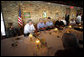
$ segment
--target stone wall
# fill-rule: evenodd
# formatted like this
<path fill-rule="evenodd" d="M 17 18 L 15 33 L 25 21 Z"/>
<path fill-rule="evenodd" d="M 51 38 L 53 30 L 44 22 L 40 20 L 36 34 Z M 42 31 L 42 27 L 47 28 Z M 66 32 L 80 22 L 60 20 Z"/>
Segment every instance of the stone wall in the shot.
<path fill-rule="evenodd" d="M 14 1 L 9 1 L 11 2 L 7 1 L 4 1 L 1 3 L 2 7 L 2 11 L 5 22 L 6 28 L 9 26 L 8 23 L 13 23 L 14 26 L 17 26 L 18 16 L 18 6 L 16 2 Z"/>
<path fill-rule="evenodd" d="M 18 22 L 17 24 L 18 20 L 18 16 L 19 12 L 18 14 L 19 8 L 19 3 L 21 6 L 22 16 L 24 23 L 24 24 L 28 21 L 26 20 L 32 19 L 35 24 L 38 23 L 39 19 L 39 18 L 43 18 L 44 20 L 46 20 L 46 18 L 44 18 L 43 17 L 43 12 L 45 11 L 47 15 L 47 17 L 51 17 L 53 22 L 55 19 L 55 22 L 58 18 L 59 17 L 65 17 L 66 9 L 67 8 L 69 8 L 69 6 L 59 5 L 61 4 L 50 3 L 39 1 L 21 1 L 23 2 L 19 1 L 1 1 L 2 9 L 3 16 L 5 21 L 6 27 L 7 28 L 9 26 L 8 23 L 14 23 L 12 24 L 16 27 L 18 27 Z M 76 17 L 77 9 L 78 8 L 73 8 L 75 9 L 70 9 L 70 19 L 74 17 Z M 24 15 L 25 12 L 30 12 L 31 18 L 25 18 Z"/>

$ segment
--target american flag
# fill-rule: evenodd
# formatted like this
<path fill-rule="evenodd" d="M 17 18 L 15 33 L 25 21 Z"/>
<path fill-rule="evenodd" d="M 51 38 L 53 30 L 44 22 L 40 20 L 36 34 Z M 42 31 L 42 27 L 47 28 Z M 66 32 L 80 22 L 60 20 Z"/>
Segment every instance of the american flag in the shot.
<path fill-rule="evenodd" d="M 23 24 L 21 14 L 21 9 L 19 7 L 19 13 L 18 22 L 19 26 L 23 26 Z"/>

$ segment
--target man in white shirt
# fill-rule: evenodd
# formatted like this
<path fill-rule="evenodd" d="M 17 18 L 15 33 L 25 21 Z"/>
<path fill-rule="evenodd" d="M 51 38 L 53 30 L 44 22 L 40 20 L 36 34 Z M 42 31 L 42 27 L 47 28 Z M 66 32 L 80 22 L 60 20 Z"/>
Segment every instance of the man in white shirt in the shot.
<path fill-rule="evenodd" d="M 29 22 L 24 26 L 24 36 L 28 36 L 31 32 L 33 34 L 35 30 L 35 28 L 31 20 L 27 21 Z"/>
<path fill-rule="evenodd" d="M 81 23 L 81 18 L 82 14 L 79 14 L 77 17 L 76 22 L 77 24 Z"/>

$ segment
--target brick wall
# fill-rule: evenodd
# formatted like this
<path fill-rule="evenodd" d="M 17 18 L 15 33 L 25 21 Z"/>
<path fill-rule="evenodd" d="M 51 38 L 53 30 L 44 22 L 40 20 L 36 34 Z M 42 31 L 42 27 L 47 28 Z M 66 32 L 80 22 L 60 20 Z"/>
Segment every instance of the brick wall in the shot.
<path fill-rule="evenodd" d="M 19 1 L 1 1 L 1 2 L 3 13 L 4 21 L 5 19 L 6 28 L 9 26 L 8 23 L 12 22 L 15 27 L 18 27 L 18 22 L 17 24 L 18 18 L 18 13 L 19 5 L 18 7 L 19 3 L 21 5 L 22 15 L 24 23 L 25 25 L 27 21 L 27 20 L 32 19 L 35 24 L 38 23 L 39 19 L 39 18 L 43 18 L 45 20 L 47 19 L 42 17 L 44 16 L 42 15 L 44 10 L 47 14 L 47 17 L 51 17 L 52 19 L 52 21 L 57 20 L 59 16 L 60 17 L 64 17 L 66 12 L 66 8 L 69 8 L 69 6 L 62 6 L 59 4 L 50 3 L 39 1 L 21 1 L 23 2 Z M 77 9 L 78 8 L 73 8 L 75 9 L 70 9 L 70 19 L 74 17 L 72 16 L 76 17 Z M 25 20 L 24 13 L 26 12 L 30 12 L 31 18 L 26 18 Z"/>

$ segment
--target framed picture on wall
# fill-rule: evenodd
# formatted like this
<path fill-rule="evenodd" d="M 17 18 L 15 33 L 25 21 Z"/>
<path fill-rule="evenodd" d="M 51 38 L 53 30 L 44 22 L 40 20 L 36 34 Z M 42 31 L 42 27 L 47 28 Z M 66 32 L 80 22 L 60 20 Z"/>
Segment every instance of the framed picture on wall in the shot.
<path fill-rule="evenodd" d="M 24 12 L 24 15 L 25 19 L 30 18 L 31 18 L 31 16 L 30 12 Z"/>
<path fill-rule="evenodd" d="M 43 14 L 43 18 L 46 18 L 47 16 L 47 14 L 44 10 Z"/>
<path fill-rule="evenodd" d="M 59 13 L 56 13 L 56 17 L 59 17 Z"/>

